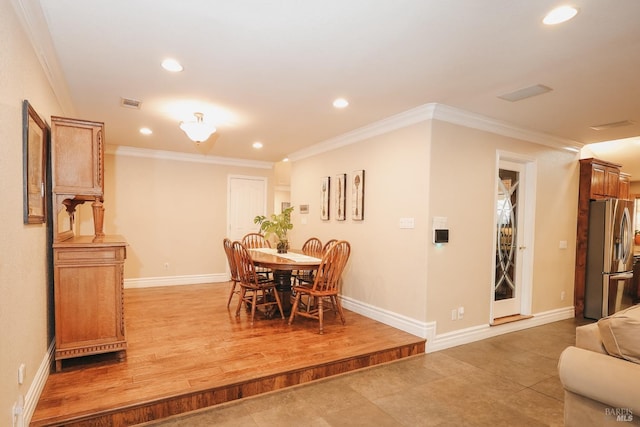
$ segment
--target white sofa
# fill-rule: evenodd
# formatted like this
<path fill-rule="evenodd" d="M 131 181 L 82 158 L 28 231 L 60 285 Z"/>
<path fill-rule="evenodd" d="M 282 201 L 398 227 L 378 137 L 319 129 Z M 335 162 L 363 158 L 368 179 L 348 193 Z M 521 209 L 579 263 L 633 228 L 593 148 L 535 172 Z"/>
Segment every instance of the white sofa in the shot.
<path fill-rule="evenodd" d="M 576 328 L 576 346 L 571 346 L 564 350 L 560 357 L 558 366 L 560 379 L 564 388 L 564 419 L 566 427 L 605 426 L 640 426 L 640 304 L 593 323 Z"/>

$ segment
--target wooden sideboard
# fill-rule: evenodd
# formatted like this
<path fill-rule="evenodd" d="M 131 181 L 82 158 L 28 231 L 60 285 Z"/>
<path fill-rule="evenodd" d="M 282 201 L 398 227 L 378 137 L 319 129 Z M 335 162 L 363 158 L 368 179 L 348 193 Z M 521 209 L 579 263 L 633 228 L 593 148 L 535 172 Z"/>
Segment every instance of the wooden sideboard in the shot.
<path fill-rule="evenodd" d="M 103 231 L 104 206 L 104 123 L 53 116 L 51 120 L 51 149 L 54 242 L 52 246 L 54 270 L 55 342 L 56 371 L 62 370 L 62 361 L 66 359 L 102 353 L 116 352 L 119 360 L 125 359 L 127 345 L 125 331 L 123 288 L 124 267 L 127 243 L 122 236 L 108 236 Z M 90 201 L 93 209 L 94 235 L 76 235 L 75 217 L 77 206 Z"/>
<path fill-rule="evenodd" d="M 53 243 L 54 265 L 54 275 L 56 348 L 55 352 L 56 370 L 61 370 L 63 359 L 116 351 L 120 360 L 124 359 L 126 347 L 124 314 L 123 283 L 124 262 L 126 257 L 126 240 L 120 236 L 106 236 L 97 238 L 93 236 L 77 236 L 62 242 Z"/>

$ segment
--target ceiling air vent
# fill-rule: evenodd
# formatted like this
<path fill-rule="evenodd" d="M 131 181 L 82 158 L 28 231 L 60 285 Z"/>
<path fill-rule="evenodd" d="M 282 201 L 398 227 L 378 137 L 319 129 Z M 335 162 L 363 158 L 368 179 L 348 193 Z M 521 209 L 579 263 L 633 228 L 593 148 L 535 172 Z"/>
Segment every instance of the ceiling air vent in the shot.
<path fill-rule="evenodd" d="M 621 121 L 603 124 L 598 125 L 590 126 L 590 128 L 597 131 L 602 130 L 608 129 L 616 127 L 628 126 L 633 124 L 635 123 L 629 120 L 625 120 Z"/>
<path fill-rule="evenodd" d="M 554 89 L 544 85 L 538 84 L 524 88 L 505 94 L 498 96 L 498 98 L 512 102 L 519 101 L 528 98 L 546 93 L 551 91 Z"/>
<path fill-rule="evenodd" d="M 140 109 L 141 104 L 142 102 L 138 100 L 127 98 L 121 98 L 121 106 L 129 108 Z"/>

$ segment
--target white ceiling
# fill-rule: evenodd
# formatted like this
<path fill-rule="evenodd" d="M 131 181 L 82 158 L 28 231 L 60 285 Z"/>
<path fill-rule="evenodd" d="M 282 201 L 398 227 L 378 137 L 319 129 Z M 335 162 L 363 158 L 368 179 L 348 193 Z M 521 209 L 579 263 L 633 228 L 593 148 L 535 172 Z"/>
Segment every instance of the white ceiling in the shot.
<path fill-rule="evenodd" d="M 582 144 L 640 136 L 640 0 L 575 0 L 580 13 L 568 23 L 550 27 L 540 23 L 546 12 L 560 4 L 557 0 L 231 0 L 13 0 L 23 12 L 35 46 L 50 72 L 50 78 L 67 115 L 105 122 L 107 143 L 168 151 L 199 152 L 178 127 L 180 120 L 189 120 L 196 110 L 218 126 L 218 133 L 205 148 L 209 155 L 275 162 L 298 150 L 427 103 L 440 103 Z M 536 84 L 552 87 L 552 92 L 517 102 L 507 102 L 497 96 Z M 640 178 L 640 149 L 636 144 L 621 144 L 635 147 L 636 154 L 623 153 L 618 159 L 625 169 Z M 175 58 L 185 66 L 183 72 L 171 75 L 159 66 L 165 57 Z M 629 120 L 634 124 L 595 132 L 589 126 Z M 141 110 L 120 107 L 121 96 L 142 101 Z M 351 105 L 343 110 L 334 109 L 330 103 L 339 95 L 348 99 Z M 137 130 L 146 125 L 155 133 L 143 137 Z M 258 151 L 250 146 L 259 139 L 265 147 Z"/>

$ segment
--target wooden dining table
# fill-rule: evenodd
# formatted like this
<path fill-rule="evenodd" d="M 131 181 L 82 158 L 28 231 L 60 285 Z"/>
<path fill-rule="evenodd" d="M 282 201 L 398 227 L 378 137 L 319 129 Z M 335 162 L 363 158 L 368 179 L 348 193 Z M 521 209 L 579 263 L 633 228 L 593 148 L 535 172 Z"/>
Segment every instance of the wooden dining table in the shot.
<path fill-rule="evenodd" d="M 299 271 L 317 270 L 321 262 L 320 258 L 313 257 L 306 255 L 300 249 L 289 249 L 287 253 L 279 254 L 275 248 L 256 248 L 249 249 L 254 265 L 272 270 L 277 292 L 278 291 L 285 314 L 290 313 L 291 307 L 292 277 L 292 271 Z"/>

